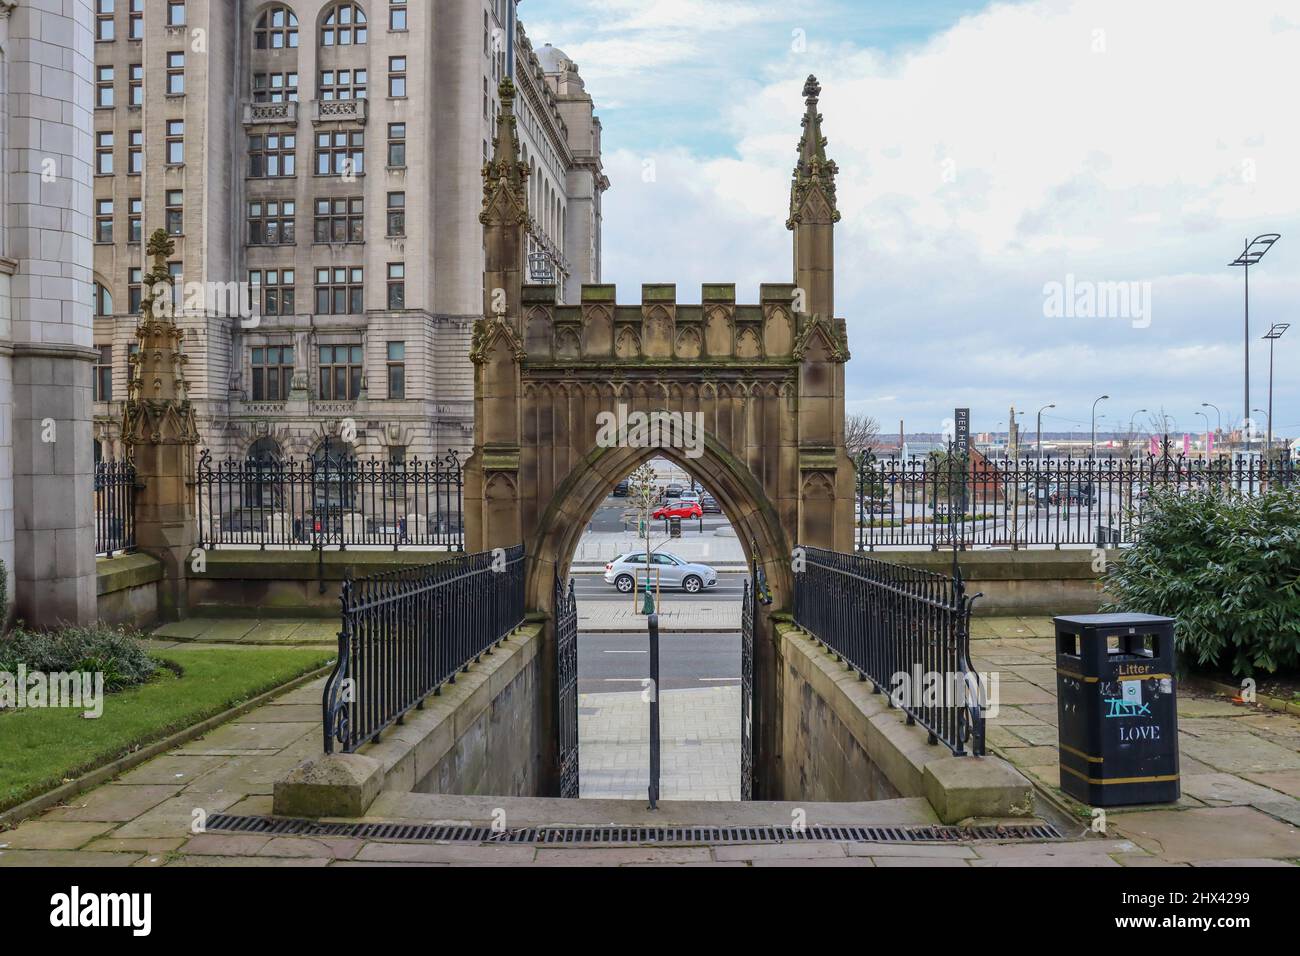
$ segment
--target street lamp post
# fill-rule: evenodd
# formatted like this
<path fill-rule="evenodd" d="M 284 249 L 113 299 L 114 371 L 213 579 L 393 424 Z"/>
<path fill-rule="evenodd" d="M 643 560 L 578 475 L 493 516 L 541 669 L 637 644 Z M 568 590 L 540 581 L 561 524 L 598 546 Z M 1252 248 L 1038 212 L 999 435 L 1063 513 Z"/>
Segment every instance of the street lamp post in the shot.
<path fill-rule="evenodd" d="M 1212 403 L 1204 402 L 1200 404 L 1202 408 L 1213 408 L 1216 412 L 1216 428 L 1215 435 L 1217 440 L 1218 436 L 1222 434 L 1222 423 L 1221 412 L 1217 405 Z"/>
<path fill-rule="evenodd" d="M 1267 419 L 1268 423 L 1267 442 L 1267 448 L 1271 453 L 1273 441 L 1272 423 L 1273 403 L 1273 392 L 1274 344 L 1290 328 L 1290 323 L 1275 323 L 1264 337 L 1269 343 L 1269 385 Z"/>
<path fill-rule="evenodd" d="M 1131 417 L 1129 431 L 1130 441 L 1135 430 L 1135 419 L 1137 414 L 1144 414 L 1148 413 L 1148 409 L 1144 408 L 1135 411 Z"/>
<path fill-rule="evenodd" d="M 1251 411 L 1254 413 L 1266 414 L 1267 425 L 1266 426 L 1269 432 L 1268 443 L 1265 450 L 1266 454 L 1271 448 L 1271 414 L 1264 409 L 1256 408 Z"/>
<path fill-rule="evenodd" d="M 1109 395 L 1102 395 L 1095 400 L 1092 405 L 1091 446 L 1091 456 L 1095 461 L 1096 457 L 1096 412 L 1097 406 L 1100 401 L 1109 399 Z"/>
<path fill-rule="evenodd" d="M 1251 408 L 1250 399 L 1250 374 L 1249 351 L 1250 336 L 1249 323 L 1249 266 L 1258 263 L 1280 237 L 1280 234 L 1263 234 L 1252 240 L 1246 240 L 1242 253 L 1229 266 L 1243 266 L 1245 280 L 1244 289 L 1244 372 L 1243 415 L 1249 417 Z"/>
<path fill-rule="evenodd" d="M 1204 418 L 1206 423 L 1205 428 L 1205 460 L 1208 465 L 1208 460 L 1210 444 L 1209 431 L 1209 421 L 1208 414 L 1202 411 L 1194 413 Z"/>
<path fill-rule="evenodd" d="M 1041 464 L 1042 456 L 1042 414 L 1044 410 L 1057 407 L 1054 402 L 1039 409 L 1037 415 L 1037 427 L 1036 431 L 1037 447 L 1037 456 Z"/>

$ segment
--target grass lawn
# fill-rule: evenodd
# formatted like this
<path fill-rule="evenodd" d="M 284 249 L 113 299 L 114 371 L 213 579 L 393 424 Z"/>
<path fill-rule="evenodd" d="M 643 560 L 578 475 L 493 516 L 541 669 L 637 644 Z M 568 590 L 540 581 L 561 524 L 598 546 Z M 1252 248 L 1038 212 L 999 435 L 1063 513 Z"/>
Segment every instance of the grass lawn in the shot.
<path fill-rule="evenodd" d="M 154 656 L 174 662 L 182 668 L 182 677 L 163 668 L 151 682 L 105 696 L 102 715 L 97 719 L 82 718 L 80 709 L 18 709 L 0 714 L 0 811 L 52 789 L 70 779 L 281 685 L 324 664 L 334 656 L 331 650 L 271 648 L 181 648 L 155 652 Z"/>

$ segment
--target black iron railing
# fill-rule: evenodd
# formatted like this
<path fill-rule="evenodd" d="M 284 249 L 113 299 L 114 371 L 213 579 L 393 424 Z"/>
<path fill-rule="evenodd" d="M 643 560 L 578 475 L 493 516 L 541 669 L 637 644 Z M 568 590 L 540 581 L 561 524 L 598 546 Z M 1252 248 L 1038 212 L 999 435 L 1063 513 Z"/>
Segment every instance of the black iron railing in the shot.
<path fill-rule="evenodd" d="M 580 794 L 579 735 L 578 720 L 578 688 L 577 605 L 573 579 L 569 579 L 567 591 L 558 576 L 554 585 L 555 614 L 554 618 L 558 676 L 557 715 L 560 797 L 578 798 Z"/>
<path fill-rule="evenodd" d="M 796 549 L 794 621 L 839 657 L 907 714 L 909 723 L 918 723 L 929 732 L 931 743 L 942 742 L 956 755 L 985 754 L 985 718 L 989 689 L 971 664 L 969 651 L 971 599 L 957 569 L 952 576 L 890 564 L 864 555 L 801 547 Z"/>
<path fill-rule="evenodd" d="M 338 640 L 338 659 L 323 692 L 324 750 L 352 752 L 378 735 L 449 682 L 508 636 L 524 619 L 524 550 L 521 546 L 455 557 L 432 565 L 384 573 L 342 583 L 342 626 Z"/>
<path fill-rule="evenodd" d="M 110 556 L 119 553 L 133 551 L 136 547 L 134 514 L 136 470 L 128 459 L 96 462 L 94 473 L 94 515 L 96 556 Z"/>
<path fill-rule="evenodd" d="M 877 459 L 868 452 L 859 458 L 856 515 L 858 548 L 924 546 L 932 549 L 969 546 L 1050 547 L 1071 546 L 1110 547 L 1133 543 L 1140 530 L 1143 512 L 1152 493 L 1164 489 L 1179 491 L 1218 488 L 1252 494 L 1296 480 L 1296 465 L 1290 461 L 1230 460 L 1203 461 L 1171 456 L 1150 456 L 1139 458 L 994 460 L 975 454 L 966 457 L 950 452 L 907 460 Z"/>
<path fill-rule="evenodd" d="M 439 459 L 397 462 L 323 456 L 301 459 L 228 459 L 215 463 L 205 449 L 198 465 L 199 547 L 317 548 L 363 546 L 457 550 L 463 549 L 463 488 L 461 463 L 454 451 Z"/>

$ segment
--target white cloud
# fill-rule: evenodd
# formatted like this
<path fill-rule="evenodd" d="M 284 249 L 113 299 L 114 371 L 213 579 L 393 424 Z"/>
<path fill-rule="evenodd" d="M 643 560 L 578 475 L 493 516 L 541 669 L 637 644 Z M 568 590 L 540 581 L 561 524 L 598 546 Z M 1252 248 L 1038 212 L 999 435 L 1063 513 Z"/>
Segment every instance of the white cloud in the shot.
<path fill-rule="evenodd" d="M 814 46 L 773 64 L 718 122 L 734 136 L 734 156 L 702 155 L 681 149 L 654 154 L 656 181 L 642 182 L 643 156 L 619 150 L 606 157 L 614 184 L 605 204 L 607 278 L 624 284 L 623 300 L 635 296 L 634 282 L 677 280 L 682 300 L 696 299 L 698 282 L 736 280 L 742 297 L 755 298 L 758 282 L 789 280 L 789 237 L 784 225 L 805 74 L 819 74 L 830 154 L 840 164 L 839 197 L 844 220 L 837 234 L 837 311 L 849 320 L 853 352 L 850 399 L 889 394 L 889 415 L 937 417 L 961 395 L 976 408 L 977 425 L 1005 419 L 1005 405 L 1055 402 L 1085 419 L 1092 397 L 1108 390 L 1117 405 L 1182 408 L 1189 421 L 1205 399 L 1241 416 L 1241 275 L 1225 266 L 1244 236 L 1276 230 L 1285 236 L 1251 280 L 1255 340 L 1271 321 L 1291 321 L 1300 292 L 1300 236 L 1292 227 L 1300 209 L 1300 126 L 1292 120 L 1300 70 L 1300 19 L 1291 0 L 1264 0 L 1231 8 L 1209 0 L 1042 0 L 1018 5 L 994 5 L 913 50 L 892 56 L 843 44 Z M 1094 281 L 1150 281 L 1154 323 L 1144 330 L 1120 320 L 1066 321 L 1043 318 L 1042 286 L 1071 274 Z M 1300 388 L 1279 376 L 1278 423 L 1300 422 Z M 1265 402 L 1266 348 L 1254 342 L 1252 405 Z M 700 33 L 691 41 L 707 52 L 728 43 L 722 34 Z"/>

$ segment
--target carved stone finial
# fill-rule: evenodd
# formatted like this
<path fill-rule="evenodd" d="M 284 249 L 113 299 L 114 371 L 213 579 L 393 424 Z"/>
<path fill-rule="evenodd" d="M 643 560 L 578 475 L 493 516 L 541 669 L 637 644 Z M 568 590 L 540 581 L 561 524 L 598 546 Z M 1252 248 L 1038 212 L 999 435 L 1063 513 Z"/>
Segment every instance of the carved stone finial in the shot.
<path fill-rule="evenodd" d="M 826 220 L 837 223 L 841 218 L 837 208 L 835 179 L 839 171 L 836 163 L 828 158 L 826 152 L 827 139 L 822 135 L 822 116 L 818 109 L 821 86 L 815 75 L 809 75 L 803 88 L 806 104 L 805 114 L 802 119 L 803 133 L 798 146 L 799 157 L 793 173 L 790 212 L 787 227 L 793 230 L 799 222 Z"/>
<path fill-rule="evenodd" d="M 493 157 L 483 168 L 484 194 L 480 222 L 485 225 L 529 225 L 528 201 L 526 184 L 531 171 L 530 166 L 520 160 L 521 151 L 514 108 L 516 93 L 513 81 L 508 76 L 498 85 L 501 108 L 493 145 Z"/>

